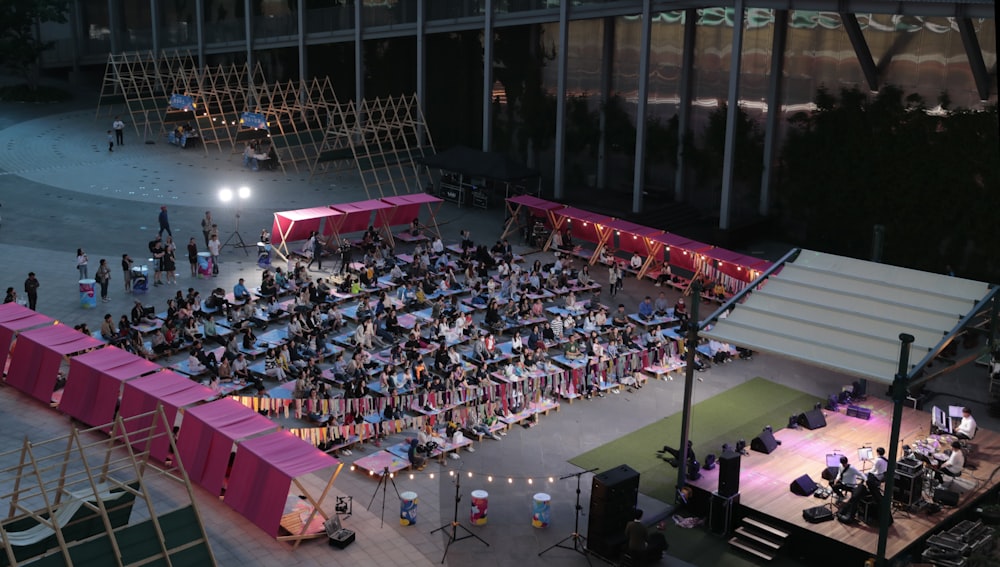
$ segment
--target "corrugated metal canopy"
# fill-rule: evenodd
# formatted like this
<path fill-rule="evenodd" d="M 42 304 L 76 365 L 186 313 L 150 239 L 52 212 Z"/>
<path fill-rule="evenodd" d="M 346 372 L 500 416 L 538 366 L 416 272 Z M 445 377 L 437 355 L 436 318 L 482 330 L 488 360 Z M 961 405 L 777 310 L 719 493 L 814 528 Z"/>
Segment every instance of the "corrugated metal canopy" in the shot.
<path fill-rule="evenodd" d="M 794 260 L 785 264 L 780 274 L 771 275 L 766 284 L 738 304 L 729 316 L 701 333 L 703 337 L 775 354 L 884 383 L 891 383 L 898 366 L 900 332 L 914 335 L 913 352 L 917 361 L 938 345 L 991 291 L 986 283 L 805 250 Z"/>

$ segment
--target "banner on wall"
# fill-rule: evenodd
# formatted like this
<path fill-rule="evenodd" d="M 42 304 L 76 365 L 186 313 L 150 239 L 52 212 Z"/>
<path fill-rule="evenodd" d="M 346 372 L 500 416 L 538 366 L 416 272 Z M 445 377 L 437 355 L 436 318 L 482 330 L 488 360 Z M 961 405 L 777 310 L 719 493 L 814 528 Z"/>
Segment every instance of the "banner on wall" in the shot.
<path fill-rule="evenodd" d="M 268 129 L 268 126 L 266 118 L 262 113 L 243 112 L 241 115 L 240 122 L 241 126 L 245 128 L 262 129 Z"/>
<path fill-rule="evenodd" d="M 192 97 L 187 95 L 177 94 L 175 93 L 170 96 L 169 102 L 169 106 L 177 110 L 192 111 L 196 106 Z"/>

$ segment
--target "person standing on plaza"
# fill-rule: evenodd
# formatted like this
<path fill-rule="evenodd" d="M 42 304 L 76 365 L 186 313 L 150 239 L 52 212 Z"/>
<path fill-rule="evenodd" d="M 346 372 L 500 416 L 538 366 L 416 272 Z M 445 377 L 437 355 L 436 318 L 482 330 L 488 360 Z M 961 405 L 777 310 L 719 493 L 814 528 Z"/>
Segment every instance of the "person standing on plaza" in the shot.
<path fill-rule="evenodd" d="M 213 264 L 212 272 L 214 276 L 218 275 L 219 257 L 221 249 L 221 243 L 219 240 L 217 232 L 213 231 L 208 246 L 209 251 L 211 255 Z"/>
<path fill-rule="evenodd" d="M 121 264 L 124 277 L 124 289 L 126 293 L 131 293 L 132 269 L 133 261 L 127 253 L 122 255 L 122 260 Z"/>
<path fill-rule="evenodd" d="M 306 269 L 311 269 L 313 262 L 318 262 L 318 270 L 322 271 L 322 256 L 325 246 L 325 241 L 319 232 L 314 232 L 312 239 L 312 257 Z"/>
<path fill-rule="evenodd" d="M 190 264 L 191 274 L 192 277 L 197 277 L 198 263 L 198 248 L 194 237 L 191 237 L 187 246 L 188 259 Z"/>
<path fill-rule="evenodd" d="M 610 296 L 613 297 L 615 296 L 618 289 L 617 283 L 618 283 L 617 277 L 618 276 L 615 264 L 614 265 L 609 266 L 609 286 Z"/>
<path fill-rule="evenodd" d="M 160 212 L 158 217 L 159 229 L 159 234 L 162 238 L 162 234 L 165 230 L 169 236 L 173 236 L 170 228 L 168 215 L 167 211 L 167 207 L 164 205 L 160 207 Z"/>
<path fill-rule="evenodd" d="M 205 246 L 208 247 L 213 231 L 214 221 L 213 223 L 211 212 L 206 210 L 205 216 L 201 221 L 202 232 L 204 236 Z"/>
<path fill-rule="evenodd" d="M 116 116 L 112 126 L 114 131 L 116 142 L 118 146 L 123 146 L 123 133 L 125 125 L 120 116 Z"/>
<path fill-rule="evenodd" d="M 80 279 L 88 279 L 88 258 L 85 252 L 79 247 L 77 251 L 77 256 L 76 265 L 78 269 Z"/>
<path fill-rule="evenodd" d="M 24 284 L 24 290 L 28 298 L 28 307 L 33 310 L 36 310 L 37 298 L 37 290 L 40 285 L 36 277 L 34 272 L 29 272 L 28 276 Z"/>
<path fill-rule="evenodd" d="M 109 152 L 113 152 L 114 140 L 114 136 L 111 129 L 107 131 L 108 150 Z"/>
<path fill-rule="evenodd" d="M 171 283 L 176 284 L 176 259 L 175 252 L 176 248 L 171 242 L 169 246 L 165 248 L 163 257 L 162 270 L 165 274 L 166 278 L 166 283 L 170 284 Z"/>
<path fill-rule="evenodd" d="M 108 293 L 108 288 L 111 277 L 111 271 L 107 264 L 107 260 L 102 258 L 99 262 L 99 266 L 95 274 L 95 278 L 100 287 L 101 298 L 102 302 L 109 302 Z"/>

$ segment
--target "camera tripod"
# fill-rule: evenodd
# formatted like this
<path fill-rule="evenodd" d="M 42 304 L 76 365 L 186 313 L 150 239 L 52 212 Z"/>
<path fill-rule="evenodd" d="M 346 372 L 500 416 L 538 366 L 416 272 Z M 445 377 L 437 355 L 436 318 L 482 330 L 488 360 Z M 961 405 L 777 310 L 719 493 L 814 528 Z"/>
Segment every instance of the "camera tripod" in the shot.
<path fill-rule="evenodd" d="M 372 505 L 381 487 L 382 495 L 381 522 L 380 527 L 384 527 L 384 519 L 387 485 L 391 483 L 398 498 L 400 498 L 400 494 L 388 467 L 385 467 L 380 477 L 378 485 L 377 485 L 367 508 L 370 511 Z"/>
<path fill-rule="evenodd" d="M 474 538 L 478 540 L 488 547 L 491 545 L 484 539 L 472 532 L 458 521 L 458 506 L 461 499 L 460 489 L 461 475 L 456 473 L 454 511 L 453 520 L 430 532 L 431 534 L 451 528 L 449 533 L 447 533 L 448 539 L 441 562 L 444 563 L 452 543 L 470 538 Z M 460 527 L 466 534 L 458 538 L 457 531 Z"/>
<path fill-rule="evenodd" d="M 582 475 L 595 472 L 599 468 L 595 468 L 578 472 L 562 476 L 560 480 L 576 477 L 576 481 L 577 485 L 576 490 L 575 519 L 574 530 L 570 535 L 542 551 L 537 555 L 540 556 L 555 548 L 567 549 L 581 554 L 587 559 L 588 564 L 592 565 L 589 553 L 586 546 L 586 537 L 580 534 L 579 523 L 582 507 L 580 503 L 581 493 L 580 483 Z M 572 541 L 572 546 L 567 545 L 568 541 Z"/>

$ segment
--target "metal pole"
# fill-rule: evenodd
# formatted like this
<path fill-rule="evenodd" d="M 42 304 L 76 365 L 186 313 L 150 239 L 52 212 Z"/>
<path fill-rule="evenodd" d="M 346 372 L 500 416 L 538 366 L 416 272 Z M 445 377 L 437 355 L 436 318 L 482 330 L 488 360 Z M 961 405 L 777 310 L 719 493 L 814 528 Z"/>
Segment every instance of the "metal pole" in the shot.
<path fill-rule="evenodd" d="M 494 38 L 493 16 L 494 4 L 493 0 L 485 0 L 485 15 L 483 33 L 483 99 L 482 134 L 482 151 L 486 152 L 490 151 L 492 146 L 493 106 L 493 60 Z"/>
<path fill-rule="evenodd" d="M 108 16 L 109 27 L 111 31 L 110 38 L 110 48 L 112 54 L 121 53 L 121 43 L 120 39 L 121 31 L 119 28 L 119 21 L 120 19 L 117 10 L 119 3 L 115 0 L 108 0 L 109 18 Z"/>
<path fill-rule="evenodd" d="M 782 114 L 782 82 L 784 59 L 784 53 L 787 41 L 788 19 L 788 10 L 776 10 L 775 15 L 770 74 L 768 89 L 767 112 L 765 119 L 765 133 L 763 163 L 763 171 L 759 204 L 759 215 L 764 216 L 770 215 L 771 189 L 775 174 L 775 170 L 778 140 L 779 120 Z"/>
<path fill-rule="evenodd" d="M 354 4 L 355 30 L 354 36 L 355 50 L 355 103 L 358 113 L 359 126 L 363 118 L 361 114 L 361 107 L 365 92 L 364 87 L 364 48 L 362 34 L 362 17 L 363 3 L 359 0 L 355 0 Z"/>
<path fill-rule="evenodd" d="M 425 0 L 416 0 L 416 6 L 416 95 L 419 107 L 426 117 L 426 53 L 425 30 L 426 21 L 425 8 Z M 420 148 L 426 145 L 423 121 L 421 121 L 418 126 L 417 138 Z"/>
<path fill-rule="evenodd" d="M 639 70 L 638 97 L 636 115 L 636 131 L 633 188 L 632 213 L 641 213 L 643 206 L 643 199 L 646 147 L 646 131 L 649 75 L 649 64 L 651 37 L 651 8 L 652 0 L 644 0 L 643 4 Z"/>
<path fill-rule="evenodd" d="M 297 20 L 298 34 L 298 47 L 300 84 L 304 92 L 308 74 L 308 65 L 306 40 L 307 34 L 306 19 L 306 9 L 305 0 L 297 0 L 297 6 L 298 16 Z"/>
<path fill-rule="evenodd" d="M 149 0 L 150 6 L 152 49 L 154 54 L 158 56 L 161 50 L 160 41 L 160 27 L 159 4 L 159 0 Z"/>
<path fill-rule="evenodd" d="M 910 348 L 915 339 L 911 334 L 901 333 L 899 337 L 900 343 L 900 354 L 898 367 L 891 390 L 893 402 L 893 413 L 889 446 L 888 467 L 885 476 L 885 491 L 879 507 L 879 529 L 876 558 L 877 563 L 880 567 L 887 564 L 885 556 L 891 512 L 891 505 L 901 424 L 903 404 L 907 395 L 907 388 L 909 380 L 908 372 Z"/>
<path fill-rule="evenodd" d="M 745 19 L 744 0 L 735 0 L 735 6 L 730 73 L 727 105 L 727 119 L 723 168 L 719 217 L 719 229 L 724 230 L 729 230 L 731 219 L 730 202 L 734 182 L 735 148 L 739 102 L 739 92 L 741 68 L 741 59 L 743 39 L 743 31 Z"/>
<path fill-rule="evenodd" d="M 696 45 L 697 15 L 697 9 L 690 8 L 685 11 L 684 38 L 683 42 L 682 63 L 679 91 L 678 120 L 678 142 L 676 158 L 677 166 L 675 180 L 674 198 L 675 202 L 684 202 L 684 197 L 687 171 L 685 149 L 686 134 L 690 128 L 691 101 L 693 89 L 693 68 Z"/>
<path fill-rule="evenodd" d="M 556 118 L 554 180 L 554 198 L 558 200 L 564 197 L 565 131 L 565 107 L 566 87 L 569 8 L 570 2 L 560 2 L 559 35 L 557 82 L 556 103 Z"/>
<path fill-rule="evenodd" d="M 700 281 L 696 280 L 692 285 L 690 316 L 686 341 L 685 364 L 685 382 L 682 415 L 680 447 L 678 461 L 678 477 L 676 485 L 675 498 L 679 495 L 681 489 L 686 485 L 687 465 L 687 449 L 690 438 L 689 433 L 692 403 L 696 350 L 698 344 L 700 327 L 699 316 L 702 289 Z"/>
<path fill-rule="evenodd" d="M 204 69 L 206 65 L 204 33 L 204 0 L 196 0 L 195 4 L 196 8 L 196 22 L 197 48 L 198 64 L 200 69 Z"/>

